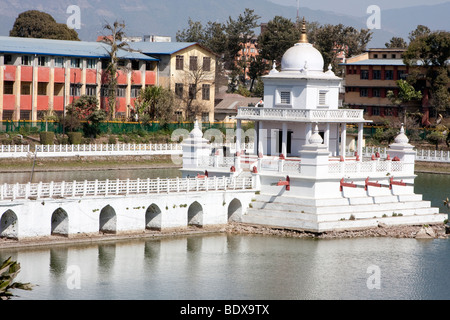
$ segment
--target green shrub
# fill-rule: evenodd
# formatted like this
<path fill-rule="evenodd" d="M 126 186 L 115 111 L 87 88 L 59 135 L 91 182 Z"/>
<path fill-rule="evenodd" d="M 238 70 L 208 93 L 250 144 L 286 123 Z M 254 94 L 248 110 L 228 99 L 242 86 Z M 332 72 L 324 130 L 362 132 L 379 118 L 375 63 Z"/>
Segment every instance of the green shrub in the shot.
<path fill-rule="evenodd" d="M 69 143 L 72 144 L 76 145 L 81 144 L 82 140 L 82 133 L 80 132 L 68 132 L 67 134 L 69 139 Z"/>
<path fill-rule="evenodd" d="M 43 145 L 53 145 L 54 143 L 54 139 L 55 135 L 54 132 L 45 131 L 41 131 L 43 132 L 40 132 L 40 143 Z"/>

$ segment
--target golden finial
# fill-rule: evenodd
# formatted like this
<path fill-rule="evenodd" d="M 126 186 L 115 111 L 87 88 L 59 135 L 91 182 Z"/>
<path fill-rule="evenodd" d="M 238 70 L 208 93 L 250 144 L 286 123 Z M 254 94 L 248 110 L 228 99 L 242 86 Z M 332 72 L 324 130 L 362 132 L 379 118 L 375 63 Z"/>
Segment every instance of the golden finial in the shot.
<path fill-rule="evenodd" d="M 303 18 L 301 32 L 300 40 L 299 43 L 308 43 L 307 35 L 306 30 L 306 21 L 304 17 Z"/>

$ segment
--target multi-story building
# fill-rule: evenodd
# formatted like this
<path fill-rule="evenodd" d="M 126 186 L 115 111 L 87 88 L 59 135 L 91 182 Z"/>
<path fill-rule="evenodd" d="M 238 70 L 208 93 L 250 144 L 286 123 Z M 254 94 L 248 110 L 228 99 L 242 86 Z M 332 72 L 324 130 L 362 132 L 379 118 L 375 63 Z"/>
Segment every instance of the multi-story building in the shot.
<path fill-rule="evenodd" d="M 204 122 L 214 122 L 216 63 L 216 54 L 197 43 L 189 42 L 144 42 L 134 42 L 128 44 L 132 49 L 155 58 L 159 60 L 158 67 L 157 84 L 169 89 L 173 91 L 180 100 L 180 109 L 176 111 L 180 119 L 192 118 L 194 114 L 196 118 Z"/>
<path fill-rule="evenodd" d="M 372 119 L 375 117 L 385 117 L 390 116 L 397 117 L 399 114 L 398 106 L 393 104 L 387 97 L 387 91 L 392 90 L 395 94 L 398 89 L 396 81 L 400 79 L 405 79 L 409 71 L 409 67 L 405 65 L 402 59 L 402 54 L 406 49 L 382 49 L 370 49 L 366 52 L 357 56 L 348 58 L 344 64 L 345 68 L 345 89 L 344 104 L 351 108 L 364 109 L 367 118 Z"/>
<path fill-rule="evenodd" d="M 96 96 L 100 102 L 101 108 L 107 108 L 106 67 L 108 63 L 110 47 L 106 43 L 97 42 L 69 41 L 26 38 L 0 37 L 0 120 L 41 120 L 47 111 L 51 110 L 61 116 L 65 110 L 65 106 L 69 105 L 74 99 L 82 95 Z M 118 82 L 116 112 L 116 117 L 127 118 L 141 88 L 156 84 L 157 75 L 158 59 L 136 52 L 130 52 L 120 49 L 118 53 L 120 68 L 118 75 Z"/>

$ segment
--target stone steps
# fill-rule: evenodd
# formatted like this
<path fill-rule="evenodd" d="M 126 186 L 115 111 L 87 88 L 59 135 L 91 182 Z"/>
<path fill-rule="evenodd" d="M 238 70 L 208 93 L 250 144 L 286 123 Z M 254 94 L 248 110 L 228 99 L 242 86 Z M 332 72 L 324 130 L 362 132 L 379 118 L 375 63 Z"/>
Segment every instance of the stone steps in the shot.
<path fill-rule="evenodd" d="M 310 199 L 284 195 L 280 196 L 265 194 L 260 194 L 255 196 L 250 206 L 242 217 L 242 222 L 247 223 L 276 226 L 286 228 L 309 230 L 313 231 L 355 228 L 375 227 L 380 223 L 396 225 L 416 223 L 420 224 L 444 222 L 445 217 L 439 213 L 439 209 L 431 207 L 430 201 L 423 201 L 421 195 L 411 194 L 356 198 L 318 199 Z"/>

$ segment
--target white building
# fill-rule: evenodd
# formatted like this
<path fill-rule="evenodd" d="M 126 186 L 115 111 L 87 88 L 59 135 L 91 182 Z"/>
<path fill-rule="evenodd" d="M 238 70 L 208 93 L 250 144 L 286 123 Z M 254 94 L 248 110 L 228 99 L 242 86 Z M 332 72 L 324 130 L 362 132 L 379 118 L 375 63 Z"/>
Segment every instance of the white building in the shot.
<path fill-rule="evenodd" d="M 339 109 L 339 92 L 342 80 L 334 74 L 330 68 L 324 72 L 324 63 L 320 52 L 307 42 L 305 24 L 300 41 L 285 53 L 281 62 L 281 72 L 274 69 L 264 79 L 264 105 L 260 107 L 238 107 L 235 155 L 227 157 L 218 150 L 206 147 L 198 128 L 193 131 L 183 148 L 183 175 L 201 174 L 238 176 L 252 174 L 258 191 L 248 209 L 242 211 L 241 222 L 318 232 L 334 230 L 375 227 L 382 225 L 417 225 L 443 223 L 447 216 L 439 213 L 439 209 L 430 207 L 430 201 L 423 201 L 422 196 L 414 193 L 414 172 L 415 152 L 404 132 L 403 128 L 388 150 L 385 159 L 376 153 L 370 157 L 363 157 L 363 123 L 370 122 L 364 119 L 362 110 Z M 240 129 L 243 121 L 255 121 L 254 142 L 253 152 L 243 152 L 243 135 L 249 135 Z M 358 133 L 355 154 L 346 154 L 347 127 L 350 123 L 358 126 Z"/>

